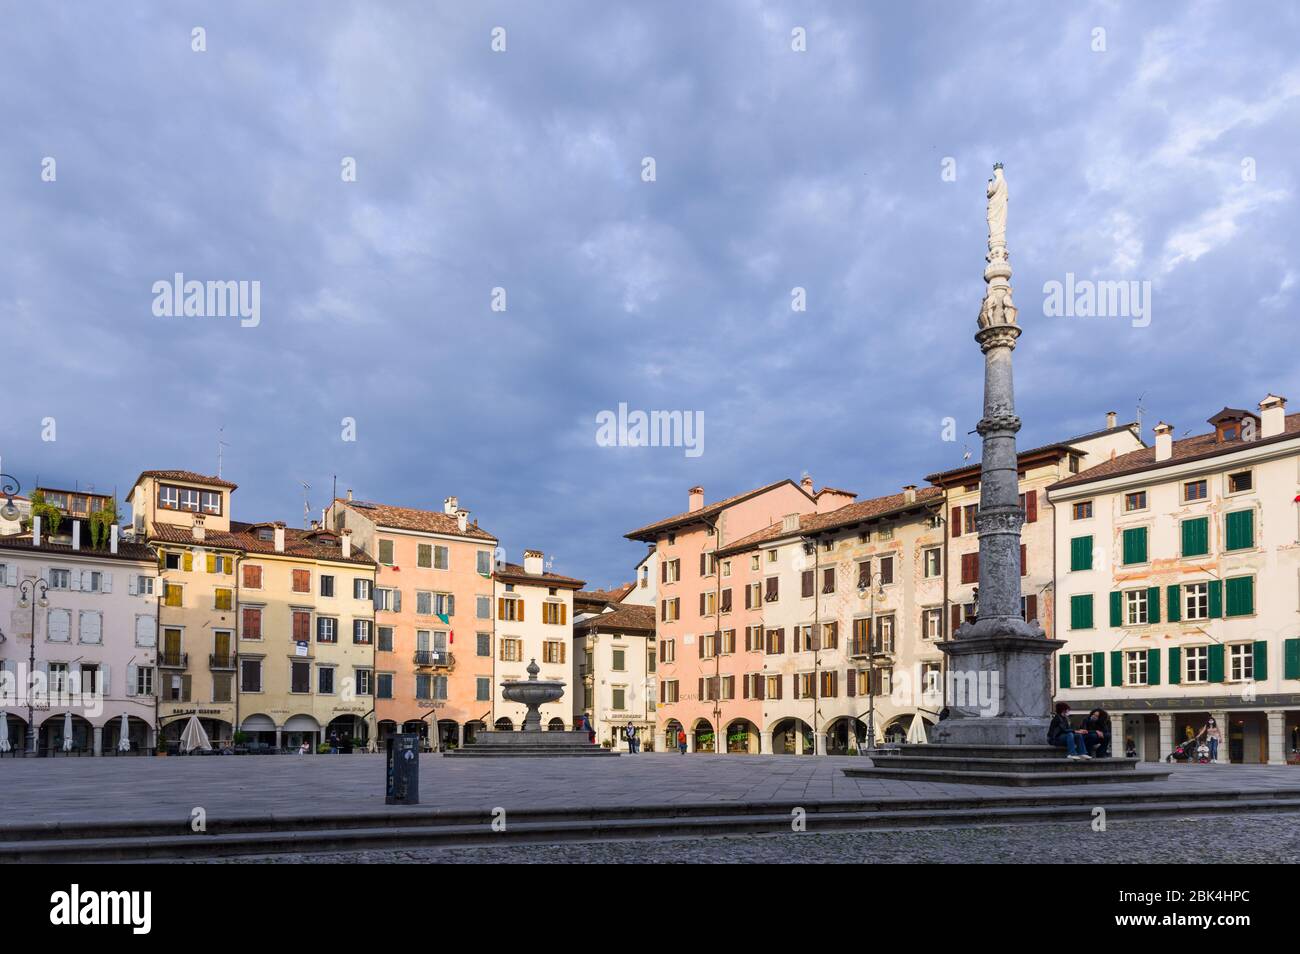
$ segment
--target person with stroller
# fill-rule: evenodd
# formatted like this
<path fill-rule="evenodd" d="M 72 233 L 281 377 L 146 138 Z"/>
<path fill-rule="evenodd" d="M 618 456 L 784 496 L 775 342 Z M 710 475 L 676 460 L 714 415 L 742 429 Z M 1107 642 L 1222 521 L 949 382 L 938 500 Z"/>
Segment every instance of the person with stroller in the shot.
<path fill-rule="evenodd" d="M 1205 738 L 1209 751 L 1209 762 L 1217 762 L 1218 749 L 1222 738 L 1222 734 L 1215 718 L 1211 716 L 1201 731 L 1200 736 Z"/>
<path fill-rule="evenodd" d="M 1097 708 L 1090 711 L 1083 723 L 1083 728 L 1087 734 L 1086 741 L 1088 749 L 1094 758 L 1109 758 L 1111 754 L 1112 730 L 1109 716 L 1104 709 Z"/>
<path fill-rule="evenodd" d="M 1063 702 L 1058 702 L 1055 707 L 1055 714 L 1048 728 L 1047 740 L 1050 745 L 1066 749 L 1068 760 L 1087 760 L 1091 758 L 1087 751 L 1087 731 L 1083 729 L 1074 729 L 1069 722 L 1069 705 Z"/>

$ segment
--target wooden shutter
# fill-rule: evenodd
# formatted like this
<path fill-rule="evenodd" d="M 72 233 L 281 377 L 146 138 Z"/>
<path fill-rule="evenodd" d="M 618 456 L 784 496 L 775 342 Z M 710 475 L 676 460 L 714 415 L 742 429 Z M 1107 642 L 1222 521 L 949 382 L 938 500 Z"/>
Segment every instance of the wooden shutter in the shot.
<path fill-rule="evenodd" d="M 701 592 L 699 600 L 699 615 L 704 616 L 706 611 L 706 594 Z"/>
<path fill-rule="evenodd" d="M 1167 586 L 1166 591 L 1166 608 L 1167 618 L 1169 622 L 1179 622 L 1181 618 L 1181 588 L 1179 584 L 1172 584 Z"/>
<path fill-rule="evenodd" d="M 1106 685 L 1105 676 L 1105 654 L 1102 652 L 1095 652 L 1091 654 L 1093 659 L 1092 670 L 1092 683 L 1093 687 L 1103 687 Z"/>
<path fill-rule="evenodd" d="M 525 618 L 525 604 L 522 598 L 515 600 L 517 612 L 517 621 L 523 622 Z"/>
<path fill-rule="evenodd" d="M 952 535 L 954 538 L 962 535 L 962 508 L 954 505 L 951 509 L 950 525 L 952 529 Z"/>
<path fill-rule="evenodd" d="M 1063 654 L 1058 658 L 1059 678 L 1059 688 L 1068 690 L 1071 686 L 1071 660 L 1068 654 Z"/>
<path fill-rule="evenodd" d="M 782 627 L 777 629 L 777 653 L 782 655 L 785 651 L 785 643 L 784 641 L 785 629 Z"/>
<path fill-rule="evenodd" d="M 666 560 L 661 562 L 661 583 L 667 584 L 668 580 L 668 563 Z"/>
<path fill-rule="evenodd" d="M 700 576 L 705 576 L 707 571 L 706 561 L 707 557 L 705 553 L 701 553 L 699 561 L 699 572 Z"/>
<path fill-rule="evenodd" d="M 1221 580 L 1209 580 L 1208 590 L 1209 616 L 1212 618 L 1223 618 L 1223 585 Z"/>
<path fill-rule="evenodd" d="M 1212 644 L 1209 648 L 1209 681 L 1213 683 L 1224 683 L 1224 660 L 1225 654 L 1223 644 Z"/>
<path fill-rule="evenodd" d="M 979 579 L 979 552 L 974 552 L 961 555 L 961 582 L 964 584 L 977 583 Z"/>
<path fill-rule="evenodd" d="M 1284 641 L 1284 679 L 1300 679 L 1300 638 L 1289 638 Z"/>
<path fill-rule="evenodd" d="M 193 570 L 193 553 L 188 551 L 183 554 L 182 566 L 187 573 Z"/>
<path fill-rule="evenodd" d="M 1180 684 L 1181 680 L 1181 649 L 1178 647 L 1170 647 L 1168 655 L 1168 680 L 1169 684 L 1174 685 Z"/>
<path fill-rule="evenodd" d="M 1122 651 L 1116 650 L 1111 652 L 1111 684 L 1117 687 L 1123 685 L 1124 664 Z"/>
<path fill-rule="evenodd" d="M 1021 542 L 1020 547 L 1020 575 L 1023 576 L 1027 575 L 1027 545 Z"/>
<path fill-rule="evenodd" d="M 962 623 L 962 613 L 961 606 L 954 603 L 951 607 L 951 622 L 950 633 L 954 635 Z"/>
<path fill-rule="evenodd" d="M 1122 591 L 1112 591 L 1109 596 L 1109 605 L 1110 627 L 1119 627 L 1123 625 L 1123 595 Z"/>
<path fill-rule="evenodd" d="M 215 554 L 209 553 L 206 556 L 206 572 L 211 573 L 217 572 L 217 558 Z"/>
<path fill-rule="evenodd" d="M 856 671 L 852 669 L 846 670 L 846 696 L 852 698 L 856 696 Z"/>
<path fill-rule="evenodd" d="M 182 685 L 181 689 L 182 695 L 182 701 L 189 702 L 191 698 L 191 675 L 187 673 L 182 675 Z"/>
<path fill-rule="evenodd" d="M 1159 586 L 1147 588 L 1148 610 L 1148 621 L 1151 623 L 1157 623 L 1161 622 L 1160 603 L 1161 592 Z"/>
<path fill-rule="evenodd" d="M 1030 523 L 1037 522 L 1038 512 L 1037 490 L 1032 489 L 1025 492 L 1025 497 L 1026 501 L 1025 514 L 1025 522 Z"/>
<path fill-rule="evenodd" d="M 1147 684 L 1150 686 L 1159 686 L 1161 681 L 1160 668 L 1160 650 L 1157 648 L 1148 649 L 1148 667 Z"/>
<path fill-rule="evenodd" d="M 792 698 L 797 699 L 801 698 L 801 679 L 800 674 L 796 672 L 793 675 L 793 683 Z"/>
<path fill-rule="evenodd" d="M 1264 640 L 1254 641 L 1253 652 L 1253 680 L 1258 683 L 1268 679 L 1268 643 Z"/>
<path fill-rule="evenodd" d="M 814 571 L 810 570 L 805 570 L 801 575 L 801 593 L 802 597 L 812 597 L 814 594 L 815 580 Z"/>
<path fill-rule="evenodd" d="M 765 699 L 766 683 L 766 677 L 760 673 L 752 676 L 754 683 L 754 698 L 761 700 Z"/>
<path fill-rule="evenodd" d="M 1025 603 L 1026 609 L 1025 617 L 1027 622 L 1039 619 L 1038 618 L 1037 594 L 1031 594 L 1026 597 Z"/>
<path fill-rule="evenodd" d="M 871 574 L 870 567 L 871 565 L 869 560 L 858 563 L 858 588 L 869 588 Z"/>

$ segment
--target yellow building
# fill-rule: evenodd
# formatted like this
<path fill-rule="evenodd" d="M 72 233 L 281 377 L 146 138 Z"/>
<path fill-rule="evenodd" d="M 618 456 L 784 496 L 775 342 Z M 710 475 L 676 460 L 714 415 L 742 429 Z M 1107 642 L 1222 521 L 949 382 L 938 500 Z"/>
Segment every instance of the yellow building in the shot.
<path fill-rule="evenodd" d="M 162 585 L 158 594 L 158 702 L 157 723 L 162 741 L 178 740 L 190 716 L 198 716 L 213 745 L 230 744 L 236 723 L 235 648 L 237 585 L 236 574 L 241 552 L 230 532 L 230 503 L 236 485 L 218 478 L 180 470 L 143 471 L 128 494 L 136 541 L 146 541 L 157 555 Z"/>

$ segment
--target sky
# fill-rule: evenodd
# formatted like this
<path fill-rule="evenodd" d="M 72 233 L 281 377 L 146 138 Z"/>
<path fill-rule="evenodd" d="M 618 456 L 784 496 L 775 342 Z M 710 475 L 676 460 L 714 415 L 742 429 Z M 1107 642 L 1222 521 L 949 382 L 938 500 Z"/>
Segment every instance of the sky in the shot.
<path fill-rule="evenodd" d="M 985 181 L 1000 160 L 1009 186 L 1008 240 L 1022 337 L 1014 354 L 1021 447 L 1049 443 L 1103 427 L 1106 412 L 1175 424 L 1175 436 L 1207 430 L 1204 420 L 1224 405 L 1252 408 L 1270 391 L 1297 398 L 1300 69 L 1294 53 L 1300 10 L 1281 3 L 840 3 L 386 0 L 382 3 L 183 0 L 166 4 L 0 1 L 0 327 L 7 341 L 0 463 L 23 483 L 127 490 L 142 469 L 216 471 L 219 439 L 236 519 L 303 521 L 304 494 L 317 515 L 335 486 L 362 498 L 437 510 L 453 494 L 517 563 L 525 547 L 545 550 L 554 570 L 604 587 L 630 578 L 645 549 L 624 533 L 687 508 L 688 487 L 703 485 L 708 502 L 790 476 L 875 497 L 977 456 L 983 361 L 973 337 L 984 287 Z M 156 283 L 258 282 L 257 322 L 219 315 L 160 316 Z M 620 407 L 702 417 L 702 445 L 609 447 L 596 422 Z M 1137 282 L 1129 311 L 1099 318 L 1051 314 L 1046 288 L 1067 282 Z"/>

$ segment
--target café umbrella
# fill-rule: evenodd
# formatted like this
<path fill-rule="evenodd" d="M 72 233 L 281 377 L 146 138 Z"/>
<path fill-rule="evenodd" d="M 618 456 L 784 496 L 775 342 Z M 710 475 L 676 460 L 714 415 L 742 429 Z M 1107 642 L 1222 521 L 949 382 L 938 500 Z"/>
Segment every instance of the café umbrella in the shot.
<path fill-rule="evenodd" d="M 73 733 L 72 712 L 66 712 L 63 727 L 63 735 L 62 750 L 66 752 L 71 751 L 73 747 Z"/>
<path fill-rule="evenodd" d="M 185 753 L 200 749 L 208 752 L 212 747 L 208 737 L 196 715 L 191 715 L 181 736 L 181 748 Z"/>
<path fill-rule="evenodd" d="M 125 752 L 130 750 L 129 727 L 128 715 L 125 712 L 121 714 L 119 734 L 119 740 L 117 744 L 117 750 Z"/>
<path fill-rule="evenodd" d="M 925 728 L 925 722 L 921 715 L 917 712 L 914 716 L 906 736 L 906 742 L 910 744 L 928 744 L 928 740 Z"/>
<path fill-rule="evenodd" d="M 8 714 L 0 713 L 0 753 L 5 753 L 11 751 L 11 744 L 9 736 Z"/>

